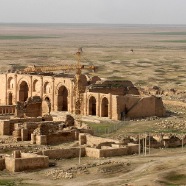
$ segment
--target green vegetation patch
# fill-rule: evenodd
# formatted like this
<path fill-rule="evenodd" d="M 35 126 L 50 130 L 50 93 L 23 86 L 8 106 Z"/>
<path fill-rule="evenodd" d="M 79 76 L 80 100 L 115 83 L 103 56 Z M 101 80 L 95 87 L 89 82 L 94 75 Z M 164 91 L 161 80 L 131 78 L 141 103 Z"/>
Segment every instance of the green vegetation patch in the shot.
<path fill-rule="evenodd" d="M 171 172 L 170 172 L 164 177 L 165 181 L 160 181 L 160 183 L 163 183 L 167 186 L 173 186 L 182 185 L 186 183 L 186 175 L 184 174 L 178 174 L 177 172 L 173 171 Z"/>
<path fill-rule="evenodd" d="M 0 40 L 19 40 L 34 39 L 43 39 L 54 38 L 58 38 L 60 37 L 50 36 L 38 36 L 24 35 L 0 35 Z"/>
<path fill-rule="evenodd" d="M 163 40 L 158 42 L 164 42 L 177 43 L 186 43 L 186 40 Z"/>
<path fill-rule="evenodd" d="M 179 35 L 177 36 L 182 35 L 186 35 L 186 32 L 151 32 L 147 33 L 139 33 L 142 34 L 146 34 L 159 35 L 171 35 L 175 36 Z"/>
<path fill-rule="evenodd" d="M 11 180 L 4 179 L 0 180 L 0 186 L 16 186 L 15 182 L 12 180 Z"/>

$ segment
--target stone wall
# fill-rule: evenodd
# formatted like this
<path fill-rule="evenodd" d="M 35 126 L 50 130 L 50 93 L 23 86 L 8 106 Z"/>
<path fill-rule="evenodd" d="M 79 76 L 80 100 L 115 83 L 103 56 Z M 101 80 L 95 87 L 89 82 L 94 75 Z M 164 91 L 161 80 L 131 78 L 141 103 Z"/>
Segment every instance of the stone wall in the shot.
<path fill-rule="evenodd" d="M 86 140 L 84 139 L 82 140 L 85 140 L 87 145 L 92 147 L 96 147 L 100 148 L 101 144 L 109 143 L 109 145 L 115 143 L 119 143 L 119 141 L 117 140 L 115 140 L 107 138 L 103 138 L 94 136 L 87 134 L 80 134 L 80 136 L 84 136 L 82 135 L 86 136 Z M 82 142 L 83 143 L 79 142 L 82 144 L 86 144 Z M 82 139 L 81 137 L 78 139 Z"/>
<path fill-rule="evenodd" d="M 98 149 L 87 147 L 85 148 L 86 156 L 91 157 L 97 158 L 104 157 L 105 157 L 122 156 L 131 154 L 135 154 L 138 153 L 138 145 L 135 144 L 131 145 L 125 147 L 115 148 L 106 146 L 102 146 L 102 149 Z"/>
<path fill-rule="evenodd" d="M 8 120 L 1 120 L 0 123 L 0 135 L 10 135 L 10 121 Z"/>
<path fill-rule="evenodd" d="M 165 109 L 163 105 L 162 99 L 158 97 L 153 96 L 145 97 L 131 95 L 127 95 L 125 96 L 118 96 L 117 101 L 118 108 L 117 109 L 118 115 L 121 115 L 122 112 L 124 112 L 125 117 L 134 118 L 140 118 L 145 117 L 156 116 L 161 117 L 165 115 Z"/>
<path fill-rule="evenodd" d="M 61 132 L 53 134 L 47 136 L 47 144 L 49 145 L 58 144 L 66 142 L 74 141 L 75 139 L 75 131 L 64 131 L 66 132 Z"/>
<path fill-rule="evenodd" d="M 21 153 L 21 157 L 19 158 L 9 157 L 5 157 L 5 165 L 7 170 L 11 172 L 20 172 L 20 171 L 36 169 L 43 168 L 47 168 L 49 165 L 49 158 L 47 156 L 25 153 Z"/>
<path fill-rule="evenodd" d="M 42 151 L 42 154 L 49 157 L 51 159 L 63 159 L 74 158 L 79 157 L 80 149 L 80 148 L 71 148 L 67 149 L 62 149 L 46 150 Z M 84 157 L 85 155 L 85 148 L 83 147 L 81 147 L 81 153 L 81 157 Z"/>

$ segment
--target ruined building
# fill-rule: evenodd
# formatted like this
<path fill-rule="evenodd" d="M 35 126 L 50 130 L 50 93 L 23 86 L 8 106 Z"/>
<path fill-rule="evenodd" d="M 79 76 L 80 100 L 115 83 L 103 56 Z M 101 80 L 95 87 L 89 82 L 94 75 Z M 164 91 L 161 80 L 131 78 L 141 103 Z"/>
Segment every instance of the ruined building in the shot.
<path fill-rule="evenodd" d="M 75 79 L 73 75 L 61 73 L 58 74 L 42 72 L 27 73 L 17 72 L 11 72 L 0 75 L 1 82 L 0 95 L 0 114 L 15 114 L 15 107 L 22 107 L 26 109 L 26 116 L 33 117 L 40 116 L 51 111 L 67 111 L 70 113 L 75 113 Z M 137 88 L 133 85 L 131 81 L 115 81 L 101 80 L 98 76 L 90 77 L 81 74 L 79 82 L 81 85 L 81 114 L 86 116 L 90 115 L 102 117 L 107 117 L 114 120 L 122 120 L 127 117 L 134 118 L 153 116 L 162 116 L 166 113 L 161 98 L 153 96 L 145 97 L 141 97 Z"/>

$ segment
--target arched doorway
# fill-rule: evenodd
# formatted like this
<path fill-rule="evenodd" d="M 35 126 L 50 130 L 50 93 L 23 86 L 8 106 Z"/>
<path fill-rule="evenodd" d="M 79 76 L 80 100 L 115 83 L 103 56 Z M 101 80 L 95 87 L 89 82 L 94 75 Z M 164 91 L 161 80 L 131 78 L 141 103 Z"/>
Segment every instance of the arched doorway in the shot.
<path fill-rule="evenodd" d="M 13 103 L 13 97 L 11 91 L 8 95 L 8 105 L 12 105 Z"/>
<path fill-rule="evenodd" d="M 65 86 L 60 86 L 62 87 L 59 87 L 58 91 L 57 102 L 58 108 L 57 106 L 58 110 L 59 111 L 68 111 L 68 91 L 66 87 Z"/>
<path fill-rule="evenodd" d="M 96 101 L 95 97 L 91 96 L 89 100 L 89 115 L 96 115 Z"/>
<path fill-rule="evenodd" d="M 108 117 L 108 100 L 105 96 L 102 100 L 101 107 L 101 117 Z"/>
<path fill-rule="evenodd" d="M 19 88 L 19 101 L 23 102 L 27 100 L 28 96 L 28 86 L 27 82 L 23 81 L 22 81 Z"/>

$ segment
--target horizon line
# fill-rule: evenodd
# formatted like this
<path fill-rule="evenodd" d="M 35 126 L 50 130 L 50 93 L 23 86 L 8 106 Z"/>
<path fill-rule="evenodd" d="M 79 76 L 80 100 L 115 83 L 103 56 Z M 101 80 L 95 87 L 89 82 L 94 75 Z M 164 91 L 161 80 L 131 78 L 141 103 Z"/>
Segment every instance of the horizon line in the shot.
<path fill-rule="evenodd" d="M 57 23 L 51 22 L 0 22 L 0 24 L 75 24 L 79 25 L 77 24 L 81 25 L 85 24 L 96 25 L 94 24 L 101 25 L 148 25 L 146 26 L 151 25 L 166 25 L 175 26 L 173 25 L 178 26 L 186 26 L 186 22 L 184 25 L 183 23 L 181 24 L 171 23 L 173 24 L 163 23 L 95 23 L 97 22 L 93 23 L 83 23 L 85 22 L 79 23 L 81 22 L 77 23 L 69 22 L 70 23 L 56 22 Z"/>

